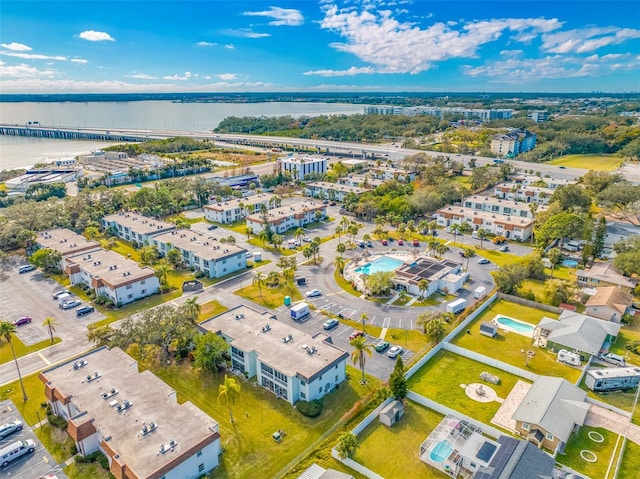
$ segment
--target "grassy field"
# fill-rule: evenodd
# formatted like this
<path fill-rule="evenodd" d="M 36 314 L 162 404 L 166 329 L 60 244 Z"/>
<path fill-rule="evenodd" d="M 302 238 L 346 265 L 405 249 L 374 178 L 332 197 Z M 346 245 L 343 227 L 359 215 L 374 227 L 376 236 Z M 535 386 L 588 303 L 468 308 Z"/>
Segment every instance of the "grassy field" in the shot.
<path fill-rule="evenodd" d="M 577 381 L 581 371 L 556 361 L 556 355 L 543 348 L 534 347 L 530 338 L 513 332 L 509 332 L 499 329 L 494 339 L 480 334 L 480 326 L 482 322 L 489 322 L 499 313 L 535 325 L 545 316 L 556 319 L 557 315 L 533 308 L 504 301 L 498 301 L 469 325 L 468 329 L 471 333 L 462 332 L 451 342 L 459 346 L 502 361 L 517 367 L 528 370 L 534 373 L 562 377 L 572 382 Z M 525 356 L 522 351 L 528 351 L 532 349 L 535 353 L 534 357 L 525 361 Z"/>
<path fill-rule="evenodd" d="M 302 416 L 289 403 L 275 398 L 272 393 L 250 381 L 239 380 L 242 388 L 240 397 L 233 407 L 235 425 L 231 424 L 228 411 L 225 405 L 217 402 L 218 388 L 225 376 L 192 369 L 189 363 L 156 368 L 153 372 L 177 391 L 180 403 L 189 400 L 220 423 L 222 442 L 225 451 L 221 458 L 221 463 L 214 473 L 217 478 L 272 477 L 283 468 L 301 451 L 319 437 L 342 417 L 361 398 L 378 387 L 379 382 L 371 377 L 366 387 L 359 384 L 360 375 L 356 369 L 348 368 L 350 379 L 341 385 L 339 389 L 323 398 L 323 412 L 318 418 L 312 419 Z M 279 444 L 272 439 L 272 432 L 282 429 L 288 434 Z"/>
<path fill-rule="evenodd" d="M 353 459 L 386 479 L 402 479 L 411 477 L 436 478 L 444 478 L 448 476 L 424 463 L 419 458 L 418 453 L 421 444 L 442 419 L 442 415 L 410 401 L 405 401 L 404 417 L 390 429 L 375 419 L 358 437 L 359 446 Z"/>
<path fill-rule="evenodd" d="M 361 297 L 362 293 L 353 288 L 349 282 L 341 275 L 339 273 L 336 268 L 336 270 L 334 273 L 334 278 L 337 284 L 344 290 L 348 293 L 352 295 L 357 297 Z"/>
<path fill-rule="evenodd" d="M 46 398 L 44 394 L 44 385 L 38 378 L 38 372 L 27 376 L 23 376 L 23 381 L 28 400 L 24 402 L 21 388 L 18 380 L 12 382 L 4 385 L 0 392 L 0 400 L 12 400 L 14 404 L 28 425 L 35 425 L 38 421 L 38 416 L 36 412 L 40 415 L 41 420 L 46 418 L 46 413 L 45 409 L 41 407 L 41 403 L 45 402 Z"/>
<path fill-rule="evenodd" d="M 623 161 L 623 159 L 617 156 L 611 155 L 595 155 L 578 154 L 574 155 L 569 155 L 554 159 L 549 163 L 554 165 L 600 171 L 613 171 L 620 167 Z"/>
<path fill-rule="evenodd" d="M 96 463 L 75 463 L 75 462 L 70 465 L 63 468 L 63 472 L 67 475 L 69 479 L 109 479 L 114 477 L 109 472 L 104 470 L 101 466 Z"/>
<path fill-rule="evenodd" d="M 250 300 L 267 308 L 274 309 L 284 304 L 284 300 L 285 296 L 289 296 L 292 302 L 299 301 L 304 298 L 295 285 L 291 285 L 291 287 L 282 287 L 272 288 L 266 285 L 263 285 L 259 288 L 257 284 L 251 284 L 233 293 Z"/>
<path fill-rule="evenodd" d="M 618 479 L 637 479 L 638 472 L 640 469 L 640 445 L 637 444 L 631 441 L 627 441 L 626 444 L 623 459 L 619 470 Z"/>
<path fill-rule="evenodd" d="M 409 388 L 422 395 L 485 423 L 488 425 L 500 406 L 499 402 L 481 403 L 473 400 L 467 396 L 461 384 L 481 383 L 480 374 L 485 371 L 498 376 L 501 380 L 500 385 L 484 385 L 494 389 L 501 398 L 505 399 L 519 378 L 506 372 L 452 353 L 442 350 L 429 361 L 409 380 Z"/>
<path fill-rule="evenodd" d="M 12 334 L 12 343 L 17 357 L 21 357 L 48 347 L 61 342 L 61 339 L 54 336 L 54 343 L 49 339 L 27 346 L 16 336 Z M 3 364 L 9 361 L 13 361 L 13 357 L 10 345 L 4 339 L 0 339 L 0 364 Z"/>
<path fill-rule="evenodd" d="M 51 455 L 57 463 L 62 463 L 72 456 L 72 454 L 75 450 L 75 443 L 72 438 L 68 435 L 65 429 L 59 429 L 47 424 L 43 424 L 41 427 L 34 429 L 34 432 L 38 438 L 38 439 Z"/>
<path fill-rule="evenodd" d="M 586 426 L 582 426 L 577 434 L 573 433 L 567 444 L 564 455 L 558 455 L 556 461 L 569 467 L 592 478 L 607 478 L 606 474 L 618 437 L 618 435 L 603 428 L 597 428 Z M 597 458 L 596 462 L 590 463 L 584 460 L 580 455 L 581 450 L 587 450 L 596 454 Z M 587 436 L 589 431 L 595 431 L 601 434 L 604 438 L 603 443 L 597 443 Z"/>
<path fill-rule="evenodd" d="M 626 361 L 634 365 L 640 365 L 640 356 L 624 348 L 626 344 L 640 339 L 640 321 L 636 320 L 632 325 L 625 325 L 622 327 L 615 343 L 611 345 L 610 352 L 624 356 L 628 356 Z"/>
<path fill-rule="evenodd" d="M 198 322 L 201 322 L 205 320 L 218 315 L 229 309 L 215 300 L 211 300 L 211 301 L 201 304 L 201 311 L 199 315 Z"/>

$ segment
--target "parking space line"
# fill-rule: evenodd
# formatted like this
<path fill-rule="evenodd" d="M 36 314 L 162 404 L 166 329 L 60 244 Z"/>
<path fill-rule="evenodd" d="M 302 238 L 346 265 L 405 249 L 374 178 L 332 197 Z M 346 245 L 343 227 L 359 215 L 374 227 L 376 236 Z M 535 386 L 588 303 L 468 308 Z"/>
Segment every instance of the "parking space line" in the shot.
<path fill-rule="evenodd" d="M 391 318 L 390 317 L 386 317 L 383 319 L 382 328 L 384 329 L 388 329 L 390 325 Z"/>
<path fill-rule="evenodd" d="M 43 353 L 37 352 L 38 356 L 42 359 L 42 361 L 46 363 L 47 366 L 51 365 L 51 362 L 45 358 L 42 354 Z"/>

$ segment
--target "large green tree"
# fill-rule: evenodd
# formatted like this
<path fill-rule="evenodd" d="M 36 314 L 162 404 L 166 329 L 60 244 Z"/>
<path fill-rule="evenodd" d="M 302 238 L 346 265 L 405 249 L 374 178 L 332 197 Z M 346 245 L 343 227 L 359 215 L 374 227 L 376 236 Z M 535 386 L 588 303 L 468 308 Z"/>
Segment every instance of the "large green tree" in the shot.
<path fill-rule="evenodd" d="M 402 400 L 406 397 L 408 390 L 407 382 L 405 376 L 405 370 L 401 355 L 398 355 L 396 361 L 393 372 L 391 374 L 389 380 L 389 387 L 393 396 L 397 400 Z"/>
<path fill-rule="evenodd" d="M 208 333 L 195 336 L 195 347 L 192 354 L 194 359 L 193 366 L 196 368 L 205 369 L 216 373 L 226 365 L 230 361 L 229 346 L 222 337 L 216 334 Z"/>

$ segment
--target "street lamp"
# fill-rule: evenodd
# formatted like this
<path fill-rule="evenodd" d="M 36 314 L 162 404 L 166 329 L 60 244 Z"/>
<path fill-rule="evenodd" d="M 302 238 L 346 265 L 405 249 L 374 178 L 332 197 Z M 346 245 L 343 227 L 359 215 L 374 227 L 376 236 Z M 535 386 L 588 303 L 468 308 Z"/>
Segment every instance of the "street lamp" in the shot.
<path fill-rule="evenodd" d="M 36 410 L 36 414 L 38 419 L 38 424 L 39 426 L 41 421 L 40 417 L 39 412 L 40 411 Z"/>

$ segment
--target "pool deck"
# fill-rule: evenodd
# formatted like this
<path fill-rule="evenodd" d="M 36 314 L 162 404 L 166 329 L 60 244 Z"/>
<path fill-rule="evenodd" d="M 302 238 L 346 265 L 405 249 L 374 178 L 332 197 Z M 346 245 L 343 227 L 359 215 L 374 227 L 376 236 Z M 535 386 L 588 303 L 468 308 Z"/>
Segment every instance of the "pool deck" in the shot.
<path fill-rule="evenodd" d="M 496 413 L 490 422 L 509 431 L 515 431 L 516 421 L 511 419 L 514 413 L 523 400 L 531 387 L 531 384 L 518 379 L 517 382 L 504 400 Z"/>

